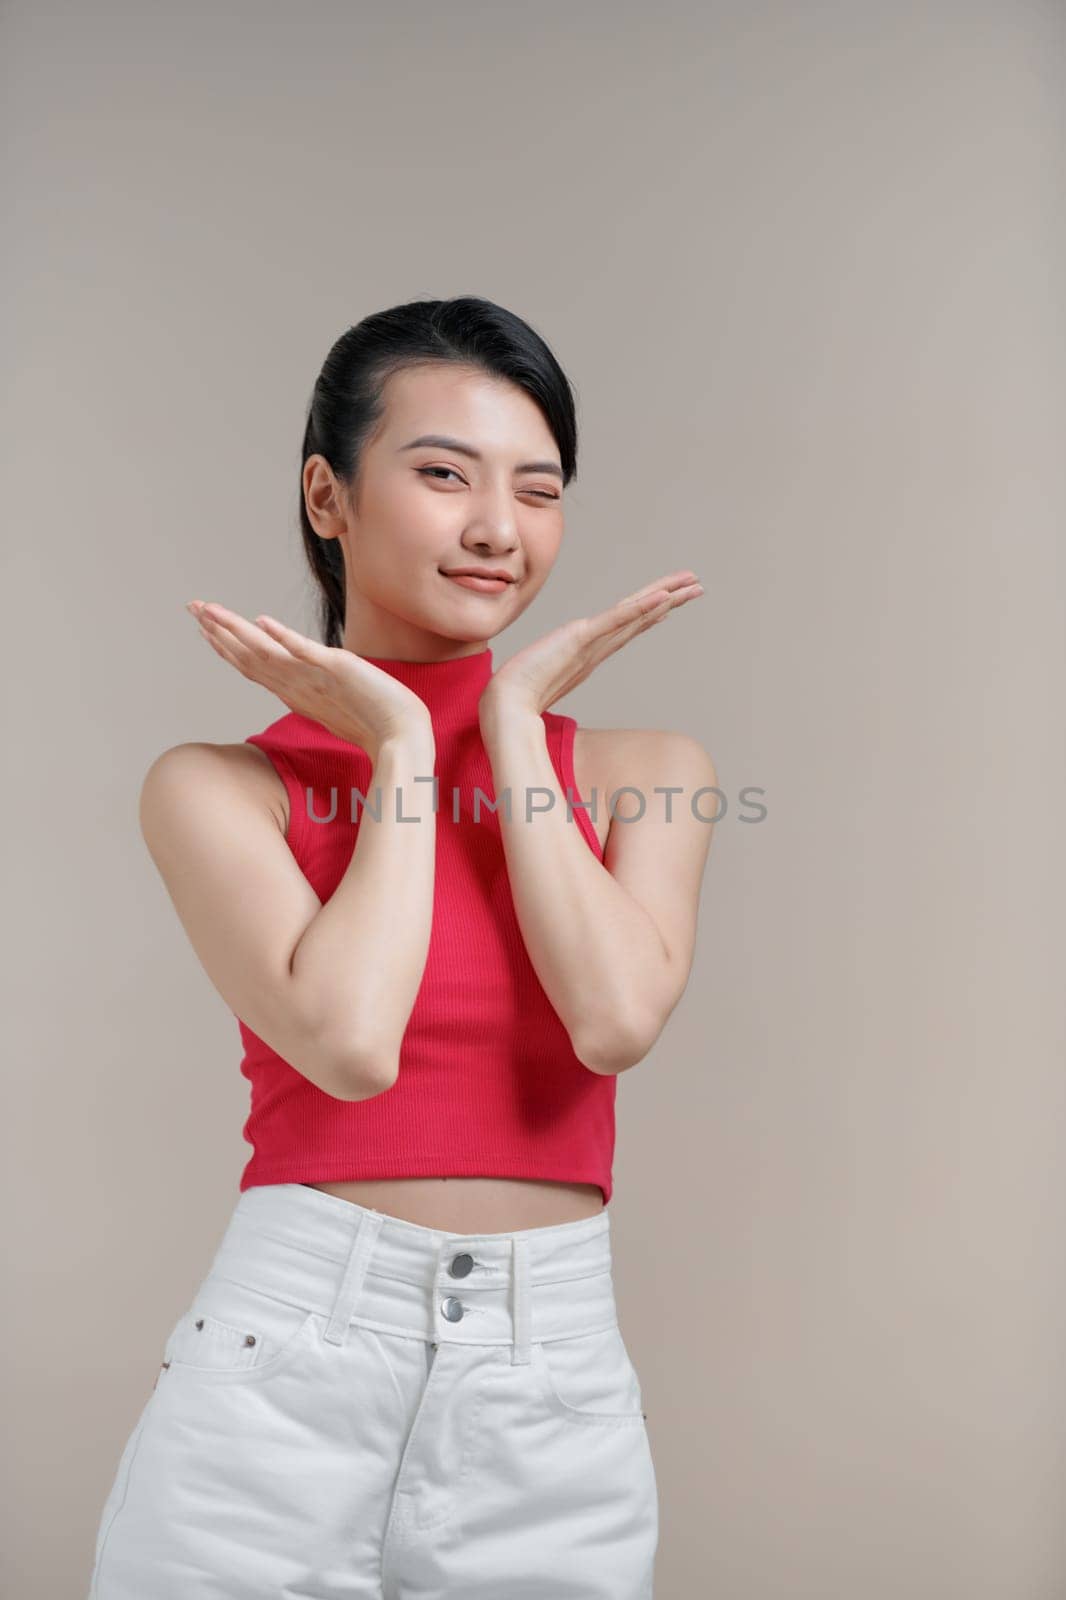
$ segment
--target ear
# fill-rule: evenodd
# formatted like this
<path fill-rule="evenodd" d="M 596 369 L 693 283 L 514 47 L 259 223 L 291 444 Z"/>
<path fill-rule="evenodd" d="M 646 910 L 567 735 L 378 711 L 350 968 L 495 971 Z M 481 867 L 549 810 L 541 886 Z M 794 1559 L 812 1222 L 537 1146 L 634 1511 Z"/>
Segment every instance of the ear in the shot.
<path fill-rule="evenodd" d="M 303 493 L 308 517 L 316 534 L 323 539 L 336 538 L 345 531 L 346 523 L 340 490 L 332 470 L 323 456 L 316 454 L 309 457 L 304 465 L 302 476 Z"/>

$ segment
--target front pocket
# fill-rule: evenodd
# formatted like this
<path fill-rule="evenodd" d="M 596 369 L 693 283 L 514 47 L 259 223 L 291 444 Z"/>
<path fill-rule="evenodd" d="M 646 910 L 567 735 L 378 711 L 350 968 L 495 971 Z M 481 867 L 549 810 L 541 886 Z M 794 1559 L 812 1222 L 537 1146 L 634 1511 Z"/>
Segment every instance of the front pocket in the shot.
<path fill-rule="evenodd" d="M 310 1345 L 326 1321 L 317 1312 L 239 1282 L 214 1275 L 204 1281 L 189 1309 L 182 1315 L 166 1343 L 162 1369 L 172 1378 L 177 1375 L 203 1383 L 245 1383 L 262 1381 L 292 1364 Z"/>
<path fill-rule="evenodd" d="M 531 1344 L 531 1363 L 545 1397 L 554 1412 L 570 1421 L 607 1425 L 641 1424 L 644 1420 L 641 1385 L 617 1324 L 607 1329 L 554 1340 L 536 1341 Z"/>

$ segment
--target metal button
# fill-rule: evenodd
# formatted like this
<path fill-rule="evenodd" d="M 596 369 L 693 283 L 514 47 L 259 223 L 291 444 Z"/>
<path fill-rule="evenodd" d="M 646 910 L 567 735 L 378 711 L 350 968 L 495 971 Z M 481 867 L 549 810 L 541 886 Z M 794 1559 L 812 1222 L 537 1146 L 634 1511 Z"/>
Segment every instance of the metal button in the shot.
<path fill-rule="evenodd" d="M 449 1322 L 457 1322 L 463 1318 L 464 1308 L 461 1301 L 452 1297 L 448 1297 L 442 1302 L 441 1309 L 443 1315 Z"/>
<path fill-rule="evenodd" d="M 254 1346 L 257 1342 L 257 1337 L 251 1333 L 245 1336 L 244 1343 L 249 1346 Z M 199 1317 L 194 1324 L 196 1331 L 203 1331 L 204 1325 L 204 1319 Z"/>
<path fill-rule="evenodd" d="M 473 1267 L 473 1257 L 465 1252 L 454 1256 L 449 1268 L 450 1275 L 457 1278 L 463 1278 L 469 1274 Z"/>

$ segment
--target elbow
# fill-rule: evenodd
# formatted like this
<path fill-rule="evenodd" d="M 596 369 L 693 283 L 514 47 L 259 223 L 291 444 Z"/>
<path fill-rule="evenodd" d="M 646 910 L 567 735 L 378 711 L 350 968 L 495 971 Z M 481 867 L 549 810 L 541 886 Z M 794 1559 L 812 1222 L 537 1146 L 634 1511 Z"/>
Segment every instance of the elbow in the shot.
<path fill-rule="evenodd" d="M 354 1043 L 347 1041 L 327 1041 L 319 1038 L 316 1053 L 319 1063 L 318 1082 L 333 1098 L 350 1102 L 370 1099 L 394 1086 L 398 1076 L 398 1053 L 367 1039 L 361 1039 Z"/>
<path fill-rule="evenodd" d="M 395 1053 L 362 1047 L 342 1053 L 335 1061 L 333 1079 L 340 1087 L 336 1097 L 348 1101 L 359 1101 L 373 1098 L 393 1087 L 398 1077 L 398 1060 Z"/>
<path fill-rule="evenodd" d="M 575 1055 L 589 1070 L 602 1075 L 616 1075 L 638 1064 L 648 1054 L 661 1028 L 636 1022 L 622 1026 L 617 1018 L 583 1029 L 574 1035 L 572 1041 Z"/>

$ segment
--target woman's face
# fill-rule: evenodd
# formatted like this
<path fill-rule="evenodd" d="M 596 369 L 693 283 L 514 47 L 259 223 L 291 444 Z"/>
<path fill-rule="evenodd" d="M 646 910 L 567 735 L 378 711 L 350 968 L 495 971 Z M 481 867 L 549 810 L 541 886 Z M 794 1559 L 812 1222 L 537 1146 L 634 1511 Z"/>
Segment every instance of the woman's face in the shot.
<path fill-rule="evenodd" d="M 304 468 L 304 490 L 311 523 L 322 536 L 341 538 L 347 572 L 345 646 L 363 655 L 420 659 L 467 652 L 452 647 L 472 643 L 478 648 L 514 621 L 535 598 L 553 566 L 563 534 L 562 472 L 558 448 L 540 409 L 520 388 L 467 367 L 436 363 L 395 372 L 385 384 L 385 414 L 375 437 L 365 446 L 355 493 L 341 492 L 323 457 L 310 457 Z M 513 579 L 497 591 L 467 586 L 445 575 L 459 568 L 503 570 Z M 428 434 L 453 443 L 414 443 Z"/>

